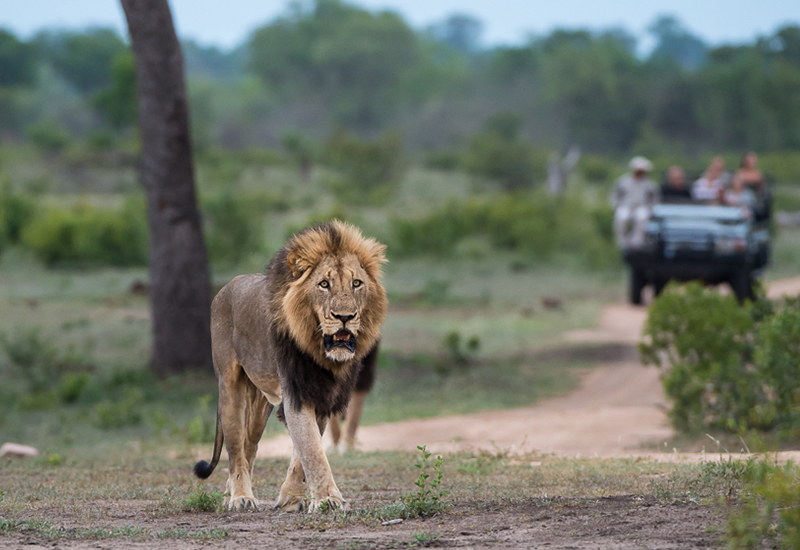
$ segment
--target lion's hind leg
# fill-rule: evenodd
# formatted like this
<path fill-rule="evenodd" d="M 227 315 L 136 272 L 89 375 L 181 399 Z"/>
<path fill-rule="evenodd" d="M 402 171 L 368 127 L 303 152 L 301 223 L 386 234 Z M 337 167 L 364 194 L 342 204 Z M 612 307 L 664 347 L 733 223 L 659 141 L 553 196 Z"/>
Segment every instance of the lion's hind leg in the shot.
<path fill-rule="evenodd" d="M 259 510 L 259 504 L 252 491 L 252 476 L 257 446 L 266 421 L 267 400 L 248 378 L 239 364 L 226 373 L 219 386 L 221 422 L 225 436 L 225 443 L 229 458 L 229 476 L 226 488 L 229 498 L 227 506 L 229 510 Z"/>
<path fill-rule="evenodd" d="M 290 462 L 285 480 L 281 487 L 279 495 L 274 505 L 274 508 L 279 508 L 286 512 L 301 511 L 303 510 L 306 497 L 306 491 L 305 474 L 303 468 L 296 450 L 293 446 Z"/>

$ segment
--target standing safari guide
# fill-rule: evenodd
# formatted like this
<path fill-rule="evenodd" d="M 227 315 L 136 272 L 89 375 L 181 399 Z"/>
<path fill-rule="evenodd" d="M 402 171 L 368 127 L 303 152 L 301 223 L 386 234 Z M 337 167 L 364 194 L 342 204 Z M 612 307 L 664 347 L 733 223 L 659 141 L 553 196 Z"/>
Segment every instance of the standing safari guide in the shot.
<path fill-rule="evenodd" d="M 629 164 L 629 172 L 617 180 L 611 196 L 610 202 L 615 209 L 614 226 L 615 235 L 618 246 L 623 249 L 640 248 L 644 243 L 646 225 L 651 213 L 652 207 L 660 201 L 660 191 L 658 186 L 648 177 L 653 167 L 649 160 L 640 156 L 632 158 Z"/>
<path fill-rule="evenodd" d="M 252 478 L 259 440 L 274 407 L 278 407 L 276 415 L 287 427 L 293 443 L 291 462 L 274 507 L 289 511 L 331 509 L 346 504 L 335 482 L 321 442 L 329 417 L 341 413 L 348 405 L 362 360 L 377 346 L 388 303 L 381 281 L 381 264 L 385 262 L 385 246 L 370 238 L 365 238 L 355 226 L 336 221 L 303 230 L 292 238 L 270 261 L 265 274 L 239 275 L 219 291 L 211 306 L 211 329 L 213 360 L 219 388 L 216 433 L 212 462 L 199 461 L 193 470 L 198 477 L 206 479 L 218 464 L 224 440 L 229 459 L 229 475 L 226 488 L 229 510 L 259 509 L 258 501 L 252 491 Z"/>

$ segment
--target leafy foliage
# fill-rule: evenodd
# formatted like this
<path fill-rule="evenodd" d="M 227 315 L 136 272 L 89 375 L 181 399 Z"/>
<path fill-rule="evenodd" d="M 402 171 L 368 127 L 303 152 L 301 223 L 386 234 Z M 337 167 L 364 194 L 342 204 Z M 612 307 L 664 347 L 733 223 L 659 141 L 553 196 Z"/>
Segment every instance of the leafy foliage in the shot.
<path fill-rule="evenodd" d="M 440 487 L 443 476 L 442 466 L 443 460 L 441 456 L 437 456 L 436 460 L 432 467 L 433 471 L 432 475 L 427 472 L 428 462 L 432 454 L 426 450 L 426 446 L 416 446 L 422 455 L 415 465 L 421 472 L 415 483 L 417 490 L 409 493 L 401 500 L 404 505 L 405 517 L 430 517 L 444 510 L 448 506 L 445 500 L 446 492 Z"/>
<path fill-rule="evenodd" d="M 796 350 L 800 326 L 800 302 L 790 299 L 774 305 L 761 296 L 755 302 L 739 306 L 733 295 L 721 295 L 694 282 L 683 286 L 672 285 L 652 304 L 644 330 L 645 341 L 639 347 L 644 362 L 664 367 L 663 383 L 668 396 L 674 402 L 670 414 L 675 428 L 688 431 L 712 428 L 738 432 L 752 429 L 765 430 L 777 429 L 790 435 L 800 428 L 800 378 L 796 374 L 800 357 Z"/>
<path fill-rule="evenodd" d="M 345 180 L 344 187 L 353 190 L 363 201 L 363 194 L 368 192 L 379 186 L 396 182 L 403 173 L 404 163 L 401 137 L 395 133 L 388 133 L 371 142 L 363 141 L 356 136 L 341 129 L 335 132 L 329 137 L 325 147 L 324 157 L 328 165 L 342 172 Z"/>
<path fill-rule="evenodd" d="M 72 208 L 50 207 L 45 209 L 25 227 L 22 236 L 22 243 L 38 254 L 47 265 L 69 263 L 90 263 L 120 266 L 143 265 L 147 262 L 147 231 L 143 201 L 138 197 L 129 197 L 120 209 L 109 209 L 86 205 L 79 205 Z"/>
<path fill-rule="evenodd" d="M 771 548 L 800 548 L 800 467 L 790 462 L 781 467 L 764 461 L 751 468 L 746 479 L 746 489 L 740 505 L 730 514 L 726 531 L 726 538 L 730 549 L 748 549 L 763 548 L 766 541 Z"/>
<path fill-rule="evenodd" d="M 451 255 L 460 243 L 469 237 L 486 235 L 495 248 L 515 251 L 526 257 L 545 259 L 557 253 L 575 253 L 586 263 L 593 266 L 608 266 L 617 256 L 610 233 L 602 224 L 607 223 L 606 207 L 590 206 L 578 197 L 566 196 L 553 198 L 543 192 L 504 194 L 482 199 L 474 199 L 461 202 L 452 202 L 420 219 L 395 219 L 392 224 L 394 236 L 391 249 L 395 254 L 408 255 L 423 254 Z"/>

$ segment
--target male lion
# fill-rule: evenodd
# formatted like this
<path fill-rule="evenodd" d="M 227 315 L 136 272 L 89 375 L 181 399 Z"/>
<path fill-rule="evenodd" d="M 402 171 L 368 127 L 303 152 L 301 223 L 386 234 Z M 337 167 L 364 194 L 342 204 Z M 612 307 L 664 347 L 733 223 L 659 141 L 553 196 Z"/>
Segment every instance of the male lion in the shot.
<path fill-rule="evenodd" d="M 321 439 L 330 415 L 341 413 L 347 407 L 361 362 L 378 342 L 388 303 L 380 280 L 385 246 L 372 239 L 364 238 L 358 229 L 339 220 L 306 229 L 293 237 L 271 260 L 264 274 L 240 275 L 222 288 L 212 303 L 211 322 L 213 360 L 219 388 L 216 435 L 212 462 L 199 461 L 193 472 L 205 480 L 219 462 L 223 439 L 229 456 L 228 508 L 234 510 L 260 508 L 252 490 L 252 477 L 258 443 L 274 406 L 278 406 L 277 417 L 287 425 L 293 444 L 291 461 L 275 507 L 286 511 L 319 510 L 323 502 L 332 509 L 346 503 L 334 481 Z"/>

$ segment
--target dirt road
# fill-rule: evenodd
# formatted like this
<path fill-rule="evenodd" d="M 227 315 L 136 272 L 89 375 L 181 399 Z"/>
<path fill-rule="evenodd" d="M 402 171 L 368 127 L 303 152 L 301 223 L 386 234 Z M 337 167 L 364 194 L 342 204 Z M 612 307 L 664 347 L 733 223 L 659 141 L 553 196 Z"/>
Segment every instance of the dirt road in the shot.
<path fill-rule="evenodd" d="M 366 451 L 383 450 L 414 449 L 416 445 L 425 444 L 435 452 L 463 450 L 507 450 L 512 452 L 535 451 L 566 456 L 603 457 L 640 456 L 644 455 L 674 459 L 661 452 L 643 450 L 658 448 L 663 451 L 663 442 L 673 436 L 666 414 L 668 408 L 656 367 L 642 367 L 635 359 L 599 365 L 583 377 L 578 388 L 566 396 L 546 400 L 535 406 L 490 412 L 415 420 L 364 427 L 358 433 L 359 448 Z M 634 345 L 639 340 L 647 309 L 624 304 L 611 304 L 601 314 L 596 329 L 570 332 L 563 336 L 567 342 L 617 343 Z M 290 438 L 286 435 L 263 441 L 260 446 L 259 456 L 288 456 L 291 449 Z M 773 282 L 769 286 L 769 297 L 800 293 L 800 277 Z M 701 456 L 688 454 L 682 457 L 691 460 Z"/>

